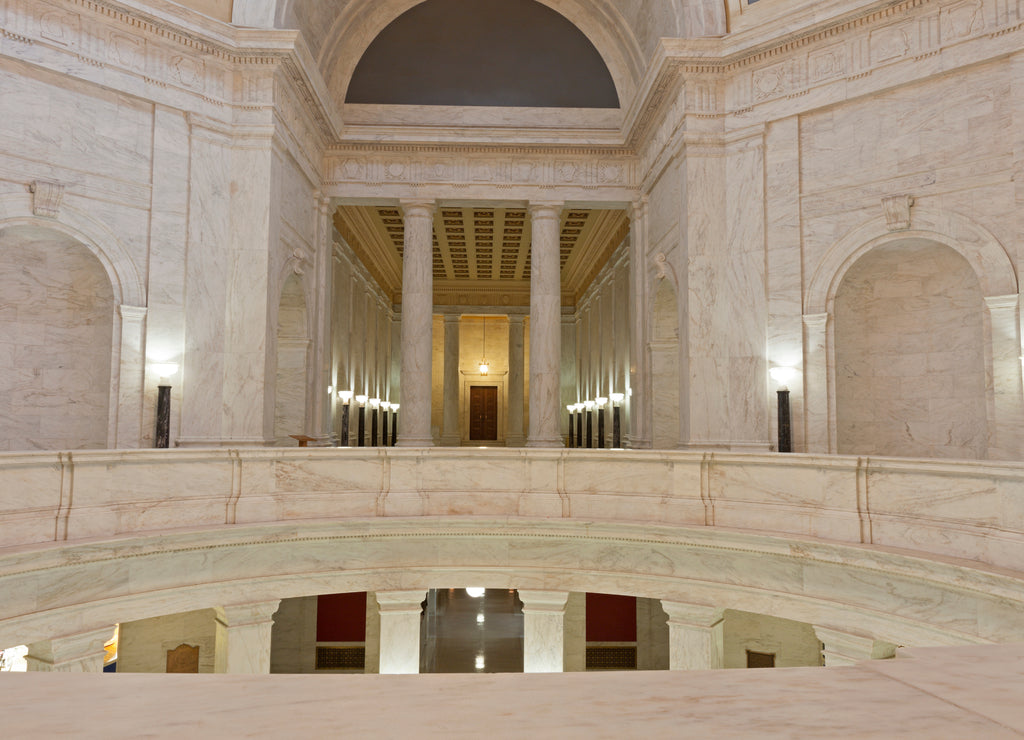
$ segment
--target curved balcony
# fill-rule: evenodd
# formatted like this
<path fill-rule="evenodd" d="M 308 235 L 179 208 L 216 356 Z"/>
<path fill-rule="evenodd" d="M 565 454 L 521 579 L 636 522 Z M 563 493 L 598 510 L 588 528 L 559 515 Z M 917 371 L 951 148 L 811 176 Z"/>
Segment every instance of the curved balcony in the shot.
<path fill-rule="evenodd" d="M 1024 466 L 1018 464 L 801 455 L 752 455 L 655 451 L 366 448 L 60 452 L 0 455 L 0 644 L 16 644 L 49 638 L 73 622 L 80 629 L 215 605 L 338 591 L 430 588 L 439 584 L 612 592 L 754 611 L 873 635 L 900 645 L 949 645 L 1024 640 L 1020 611 L 1024 605 Z"/>

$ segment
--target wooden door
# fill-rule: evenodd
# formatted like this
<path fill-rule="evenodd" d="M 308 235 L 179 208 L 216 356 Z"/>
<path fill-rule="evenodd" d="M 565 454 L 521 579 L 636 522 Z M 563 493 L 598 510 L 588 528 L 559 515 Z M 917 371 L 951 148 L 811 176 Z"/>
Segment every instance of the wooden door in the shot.
<path fill-rule="evenodd" d="M 493 441 L 498 440 L 498 386 L 470 386 L 470 440 Z"/>

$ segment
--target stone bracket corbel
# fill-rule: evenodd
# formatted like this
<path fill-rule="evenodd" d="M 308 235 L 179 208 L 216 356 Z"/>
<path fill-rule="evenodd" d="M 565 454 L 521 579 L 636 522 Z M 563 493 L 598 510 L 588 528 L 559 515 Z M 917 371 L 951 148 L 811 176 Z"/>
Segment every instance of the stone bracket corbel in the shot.
<path fill-rule="evenodd" d="M 55 218 L 59 216 L 65 188 L 64 184 L 55 181 L 37 180 L 29 185 L 29 191 L 33 196 L 33 215 L 50 218 Z"/>
<path fill-rule="evenodd" d="M 906 195 L 896 195 L 882 198 L 882 204 L 888 230 L 892 232 L 911 229 L 911 208 L 914 204 L 914 196 Z"/>

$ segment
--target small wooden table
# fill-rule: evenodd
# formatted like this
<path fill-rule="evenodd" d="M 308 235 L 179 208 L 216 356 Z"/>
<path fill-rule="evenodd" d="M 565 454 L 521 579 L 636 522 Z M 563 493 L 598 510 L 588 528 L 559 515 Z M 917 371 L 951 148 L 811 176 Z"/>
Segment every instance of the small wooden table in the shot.
<path fill-rule="evenodd" d="M 288 435 L 292 438 L 298 441 L 298 447 L 307 447 L 309 442 L 316 440 L 316 438 L 305 435 L 298 434 L 300 435 Z"/>

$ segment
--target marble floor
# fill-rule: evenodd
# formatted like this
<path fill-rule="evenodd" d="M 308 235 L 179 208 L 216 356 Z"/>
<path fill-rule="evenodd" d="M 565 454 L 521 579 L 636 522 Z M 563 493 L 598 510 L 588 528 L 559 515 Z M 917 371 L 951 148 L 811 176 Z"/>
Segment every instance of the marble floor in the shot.
<path fill-rule="evenodd" d="M 244 737 L 505 738 L 661 738 L 772 739 L 996 740 L 1024 738 L 1024 644 L 908 651 L 905 659 L 870 661 L 852 667 L 696 672 L 640 672 L 393 676 L 367 675 L 195 675 L 0 673 L 0 738 L 240 738 Z"/>
<path fill-rule="evenodd" d="M 421 653 L 421 673 L 521 673 L 523 669 L 523 626 L 522 605 L 513 589 L 488 589 L 480 593 L 455 588 L 430 591 L 423 622 Z"/>

